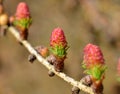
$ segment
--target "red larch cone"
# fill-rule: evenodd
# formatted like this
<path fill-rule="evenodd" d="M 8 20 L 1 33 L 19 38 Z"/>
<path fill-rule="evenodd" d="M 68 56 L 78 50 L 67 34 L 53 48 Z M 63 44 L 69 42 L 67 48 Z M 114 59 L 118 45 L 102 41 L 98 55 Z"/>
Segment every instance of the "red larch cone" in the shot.
<path fill-rule="evenodd" d="M 89 44 L 85 46 L 84 50 L 84 54 L 83 67 L 85 69 L 85 73 L 86 73 L 91 76 L 89 76 L 90 79 L 88 80 L 92 82 L 90 86 L 91 86 L 95 94 L 102 94 L 103 90 L 103 87 L 102 82 L 104 78 L 104 73 L 106 69 L 106 68 L 103 55 L 101 50 L 98 46 L 91 44 Z"/>
<path fill-rule="evenodd" d="M 106 68 L 104 61 L 103 55 L 101 50 L 98 46 L 91 44 L 87 44 L 89 45 L 85 46 L 84 50 L 84 54 L 83 67 L 85 69 L 85 73 L 86 73 L 90 75 L 95 79 L 98 80 L 102 80 L 104 75 L 104 72 Z"/>
<path fill-rule="evenodd" d="M 84 64 L 85 64 L 87 68 L 89 68 L 97 64 L 99 64 L 103 65 L 104 64 L 104 60 L 103 55 L 101 50 L 98 46 L 91 44 L 87 44 L 89 45 L 85 46 L 84 51 Z"/>
<path fill-rule="evenodd" d="M 56 59 L 55 62 L 52 62 L 54 66 L 56 71 L 62 71 L 64 67 L 64 61 L 66 57 L 67 52 L 66 52 L 68 48 L 67 43 L 63 30 L 60 28 L 55 28 L 52 33 L 50 39 L 50 45 L 51 49 L 50 49 L 52 53 Z"/>
<path fill-rule="evenodd" d="M 28 36 L 28 29 L 32 22 L 31 15 L 30 17 L 30 12 L 28 6 L 25 2 L 20 2 L 17 7 L 16 11 L 15 16 L 11 16 L 10 19 L 10 23 L 12 23 L 19 31 L 20 35 L 23 40 L 26 40 Z"/>

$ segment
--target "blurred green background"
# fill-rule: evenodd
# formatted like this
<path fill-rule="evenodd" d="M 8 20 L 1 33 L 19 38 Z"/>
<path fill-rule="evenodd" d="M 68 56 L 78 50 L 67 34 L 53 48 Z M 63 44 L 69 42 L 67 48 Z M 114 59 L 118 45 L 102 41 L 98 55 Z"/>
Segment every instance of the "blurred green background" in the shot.
<path fill-rule="evenodd" d="M 116 70 L 118 59 L 120 56 L 120 0 L 4 0 L 4 6 L 6 11 L 9 15 L 13 15 L 15 13 L 17 4 L 22 1 L 25 1 L 29 6 L 33 20 L 33 23 L 29 31 L 29 36 L 28 40 L 33 46 L 44 45 L 49 47 L 49 41 L 50 35 L 53 29 L 57 27 L 61 27 L 64 30 L 68 44 L 70 47 L 68 51 L 67 59 L 65 61 L 65 67 L 64 72 L 68 75 L 79 81 L 83 76 L 83 70 L 81 66 L 81 63 L 83 59 L 83 49 L 88 43 L 92 43 L 100 46 L 103 52 L 106 64 L 108 67 L 105 79 L 103 83 L 104 85 L 104 94 L 120 94 L 120 82 L 117 81 L 117 68 Z M 0 94 L 71 94 L 71 90 L 72 86 L 64 81 L 60 78 L 56 76 L 52 78 L 49 77 L 47 73 L 49 71 L 45 67 L 36 60 L 33 64 L 29 63 L 27 59 L 29 53 L 23 46 L 19 45 L 17 41 L 12 34 L 8 32 L 6 37 L 0 37 Z M 81 94 L 85 94 L 83 91 Z"/>

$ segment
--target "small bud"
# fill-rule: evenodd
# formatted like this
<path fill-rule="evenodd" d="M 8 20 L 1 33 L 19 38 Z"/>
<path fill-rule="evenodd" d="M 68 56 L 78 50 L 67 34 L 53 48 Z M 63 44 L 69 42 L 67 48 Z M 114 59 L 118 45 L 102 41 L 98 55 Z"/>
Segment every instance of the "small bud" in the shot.
<path fill-rule="evenodd" d="M 53 55 L 51 55 L 47 57 L 46 59 L 52 66 L 56 60 L 56 57 Z"/>
<path fill-rule="evenodd" d="M 8 15 L 4 13 L 5 14 L 1 14 L 0 17 L 0 24 L 1 26 L 9 24 L 8 23 Z"/>
<path fill-rule="evenodd" d="M 93 84 L 91 76 L 89 75 L 86 76 L 82 78 L 82 83 L 87 86 L 91 86 L 92 82 Z"/>
<path fill-rule="evenodd" d="M 48 74 L 51 78 L 52 77 L 56 74 L 50 70 L 49 69 Z"/>
<path fill-rule="evenodd" d="M 44 58 L 48 56 L 49 52 L 48 48 L 44 46 L 39 46 L 35 47 L 35 49 L 40 55 L 44 57 Z M 37 58 L 35 56 L 31 54 L 31 55 L 28 56 L 28 59 L 31 63 L 35 61 L 34 60 Z"/>
<path fill-rule="evenodd" d="M 31 54 L 31 55 L 28 56 L 28 61 L 32 63 L 36 60 L 36 57 L 35 56 Z"/>
<path fill-rule="evenodd" d="M 43 46 L 38 46 L 35 48 L 38 53 L 45 58 L 49 55 L 49 51 L 47 47 Z"/>
<path fill-rule="evenodd" d="M 72 94 L 79 94 L 80 90 L 78 87 L 73 86 L 72 90 Z"/>

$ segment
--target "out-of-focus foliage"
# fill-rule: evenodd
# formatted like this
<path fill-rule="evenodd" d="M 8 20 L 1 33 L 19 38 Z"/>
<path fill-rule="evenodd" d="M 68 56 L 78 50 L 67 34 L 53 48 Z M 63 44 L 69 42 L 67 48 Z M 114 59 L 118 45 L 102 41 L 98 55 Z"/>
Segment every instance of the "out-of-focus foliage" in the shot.
<path fill-rule="evenodd" d="M 83 70 L 81 66 L 81 63 L 83 59 L 83 49 L 86 44 L 91 43 L 99 45 L 104 55 L 106 64 L 108 67 L 106 74 L 105 80 L 103 81 L 104 85 L 104 94 L 119 94 L 120 90 L 120 83 L 116 79 L 117 69 L 116 69 L 118 58 L 120 55 L 120 0 L 5 0 L 4 5 L 6 11 L 12 16 L 15 12 L 17 4 L 21 1 L 25 1 L 29 5 L 33 22 L 32 26 L 30 27 L 28 40 L 33 46 L 42 45 L 49 46 L 49 40 L 52 30 L 57 27 L 61 27 L 64 30 L 66 38 L 70 47 L 68 51 L 67 59 L 65 61 L 65 67 L 64 72 L 78 81 L 83 75 Z M 27 57 L 29 54 L 24 47 L 18 44 L 13 36 L 8 32 L 6 37 L 0 37 L 0 82 L 1 80 L 0 87 L 0 94 L 50 94 L 48 93 L 55 94 L 71 94 L 71 86 L 56 76 L 54 78 L 50 78 L 47 73 L 48 70 L 37 61 L 31 64 L 27 61 Z"/>

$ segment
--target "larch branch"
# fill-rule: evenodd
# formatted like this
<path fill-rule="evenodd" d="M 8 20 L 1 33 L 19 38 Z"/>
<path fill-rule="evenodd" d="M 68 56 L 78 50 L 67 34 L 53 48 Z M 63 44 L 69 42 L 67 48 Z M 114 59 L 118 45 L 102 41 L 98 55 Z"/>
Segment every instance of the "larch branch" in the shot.
<path fill-rule="evenodd" d="M 21 42 L 30 53 L 36 56 L 37 60 L 42 64 L 49 70 L 53 71 L 56 75 L 64 80 L 70 84 L 77 87 L 81 90 L 85 92 L 90 94 L 94 94 L 93 90 L 91 90 L 93 89 L 89 87 L 84 85 L 84 83 L 83 85 L 81 81 L 77 81 L 70 77 L 65 74 L 66 73 L 60 72 L 56 72 L 53 66 L 54 65 L 49 64 L 49 62 L 45 59 L 38 53 L 36 51 L 27 40 L 22 40 L 20 36 L 18 31 L 12 26 L 10 26 L 9 28 L 8 26 L 8 31 L 12 33 L 19 42 Z"/>

